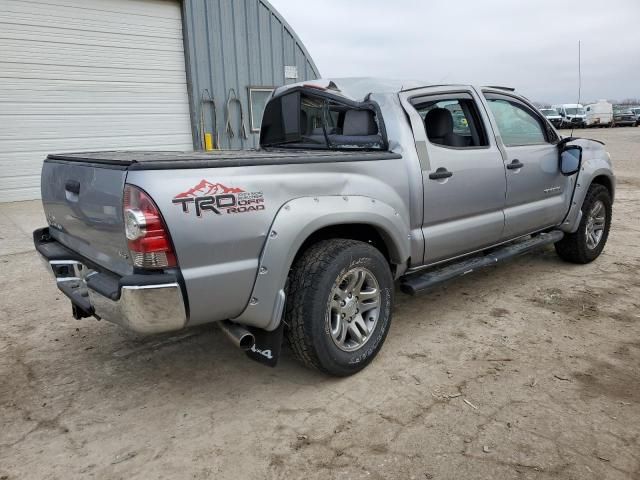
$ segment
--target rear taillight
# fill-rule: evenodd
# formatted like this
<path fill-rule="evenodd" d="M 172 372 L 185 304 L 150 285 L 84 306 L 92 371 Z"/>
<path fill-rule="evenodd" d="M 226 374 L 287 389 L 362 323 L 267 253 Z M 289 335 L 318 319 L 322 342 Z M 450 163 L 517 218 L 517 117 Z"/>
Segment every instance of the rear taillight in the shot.
<path fill-rule="evenodd" d="M 124 191 L 124 214 L 125 232 L 128 242 L 128 246 L 134 266 L 144 268 L 163 268 L 176 266 L 176 261 L 169 235 L 160 213 L 154 202 L 145 192 L 134 186 L 126 184 Z"/>

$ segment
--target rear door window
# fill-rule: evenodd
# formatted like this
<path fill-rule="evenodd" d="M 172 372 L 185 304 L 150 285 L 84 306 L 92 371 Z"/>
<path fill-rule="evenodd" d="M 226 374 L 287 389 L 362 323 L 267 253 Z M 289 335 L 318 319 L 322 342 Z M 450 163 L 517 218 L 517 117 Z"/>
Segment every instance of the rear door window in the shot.
<path fill-rule="evenodd" d="M 474 148 L 488 146 L 488 139 L 475 103 L 469 94 L 451 94 L 451 96 L 439 95 L 432 99 L 425 97 L 419 98 L 412 101 L 423 122 L 429 141 L 433 144 L 445 147 L 462 148 Z"/>

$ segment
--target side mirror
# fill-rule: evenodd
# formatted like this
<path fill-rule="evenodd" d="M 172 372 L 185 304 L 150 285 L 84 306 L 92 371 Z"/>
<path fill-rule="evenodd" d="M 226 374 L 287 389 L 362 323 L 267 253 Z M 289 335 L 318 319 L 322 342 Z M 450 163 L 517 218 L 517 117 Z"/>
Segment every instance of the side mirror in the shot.
<path fill-rule="evenodd" d="M 560 170 L 563 175 L 568 176 L 572 175 L 579 171 L 581 165 L 582 155 L 582 147 L 575 145 L 570 145 L 563 148 L 560 153 Z"/>
<path fill-rule="evenodd" d="M 563 112 L 559 112 L 559 115 L 562 117 L 566 116 L 565 115 Z"/>

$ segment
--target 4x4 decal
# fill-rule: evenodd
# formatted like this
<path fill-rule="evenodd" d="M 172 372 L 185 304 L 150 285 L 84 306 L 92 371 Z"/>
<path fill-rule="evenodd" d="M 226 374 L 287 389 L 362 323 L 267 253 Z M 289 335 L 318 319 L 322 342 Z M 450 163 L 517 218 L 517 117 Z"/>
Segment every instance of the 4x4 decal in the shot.
<path fill-rule="evenodd" d="M 203 179 L 198 184 L 184 192 L 177 194 L 171 202 L 177 205 L 181 205 L 183 213 L 190 214 L 190 206 L 193 205 L 197 217 L 201 217 L 203 213 L 208 211 L 218 215 L 225 213 L 230 214 L 251 212 L 265 209 L 263 192 L 249 192 L 237 187 L 228 187 L 220 183 L 212 183 Z"/>

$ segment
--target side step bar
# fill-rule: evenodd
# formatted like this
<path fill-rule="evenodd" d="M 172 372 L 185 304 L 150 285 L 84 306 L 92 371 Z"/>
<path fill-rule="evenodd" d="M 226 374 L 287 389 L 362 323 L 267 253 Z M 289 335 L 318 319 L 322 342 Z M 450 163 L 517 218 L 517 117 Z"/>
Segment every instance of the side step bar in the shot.
<path fill-rule="evenodd" d="M 484 256 L 471 258 L 423 273 L 418 273 L 408 276 L 401 281 L 400 288 L 402 292 L 411 295 L 416 295 L 457 277 L 465 275 L 474 271 L 523 254 L 535 249 L 557 242 L 563 238 L 564 234 L 561 230 L 554 230 L 546 233 L 541 233 L 528 239 L 501 247 Z"/>

